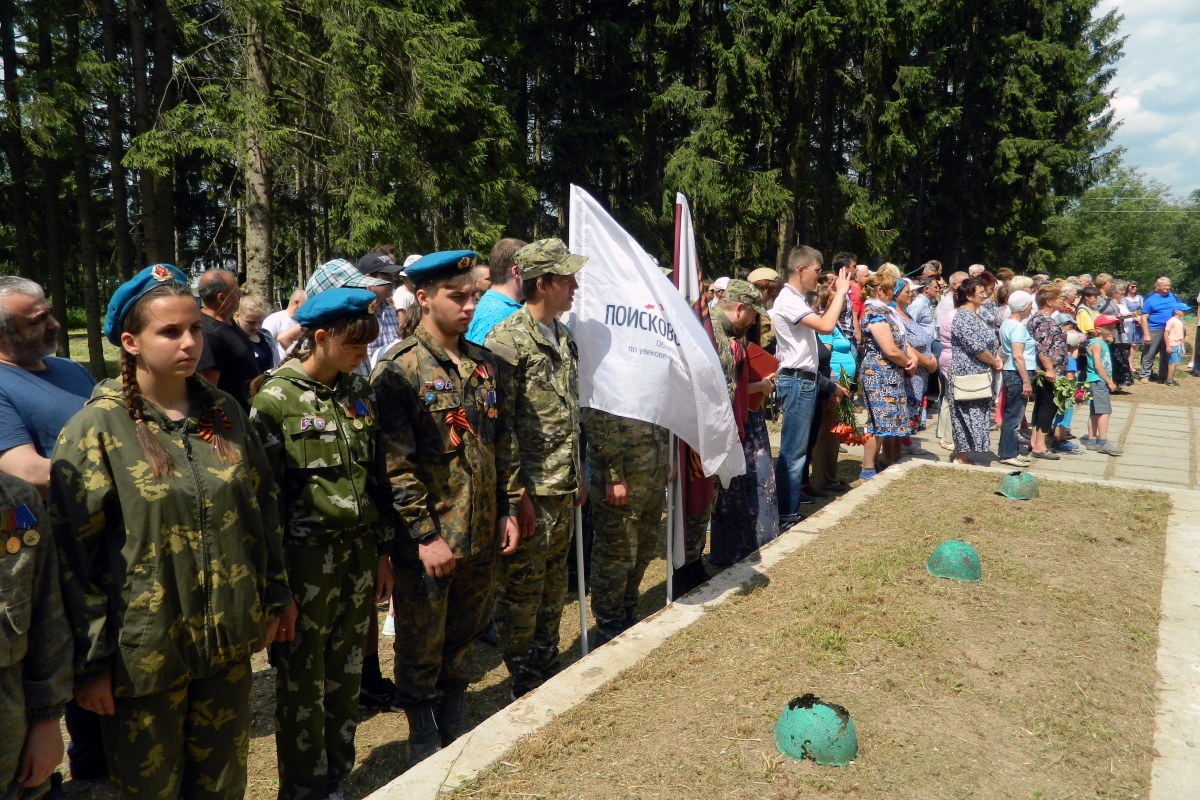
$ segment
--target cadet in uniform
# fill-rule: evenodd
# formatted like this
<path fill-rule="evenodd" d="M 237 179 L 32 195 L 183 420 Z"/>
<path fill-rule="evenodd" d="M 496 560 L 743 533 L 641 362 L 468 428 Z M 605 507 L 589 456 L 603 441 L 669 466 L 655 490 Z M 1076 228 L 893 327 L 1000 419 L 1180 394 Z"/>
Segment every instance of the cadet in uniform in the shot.
<path fill-rule="evenodd" d="M 621 417 L 595 409 L 582 409 L 582 419 L 586 438 L 594 532 L 590 585 L 593 614 L 597 622 L 596 644 L 602 645 L 636 622 L 636 608 L 641 580 L 656 551 L 669 469 L 668 460 L 669 434 L 667 430 L 651 423 Z"/>
<path fill-rule="evenodd" d="M 63 758 L 63 743 L 58 722 L 72 693 L 71 634 L 65 618 L 58 576 L 58 564 L 41 498 L 30 483 L 0 472 L 0 721 L 0 796 L 9 800 L 33 800 L 48 792 L 51 776 Z"/>
<path fill-rule="evenodd" d="M 494 616 L 500 649 L 512 677 L 513 696 L 519 697 L 542 683 L 558 670 L 559 631 L 567 584 L 567 560 L 572 534 L 573 508 L 586 500 L 579 448 L 578 353 L 572 337 L 557 317 L 570 309 L 577 284 L 574 274 L 586 263 L 586 257 L 571 254 L 559 239 L 544 239 L 525 246 L 514 254 L 527 304 L 493 328 L 484 343 L 499 359 L 501 380 L 520 455 L 519 481 L 532 499 L 536 520 L 536 533 L 513 554 L 502 557 Z"/>
<path fill-rule="evenodd" d="M 307 301 L 294 313 L 301 330 L 292 358 L 266 377 L 252 397 L 251 423 L 259 435 L 283 499 L 283 538 L 287 568 L 302 623 L 293 640 L 272 645 L 271 663 L 276 669 L 276 738 L 281 800 L 337 797 L 355 762 L 354 738 L 359 716 L 358 698 L 369 622 L 376 604 L 390 596 L 392 576 L 389 556 L 393 534 L 389 502 L 377 456 L 378 406 L 368 380 L 354 373 L 379 331 L 375 293 L 361 289 L 335 287 Z"/>
<path fill-rule="evenodd" d="M 494 356 L 464 338 L 474 309 L 473 251 L 450 251 L 426 255 L 406 269 L 422 314 L 413 334 L 389 349 L 378 362 L 371 379 L 380 405 L 390 411 L 383 418 L 379 446 L 385 458 L 393 505 L 402 519 L 405 535 L 398 536 L 393 553 L 396 585 L 394 595 L 396 635 L 394 642 L 397 701 L 408 717 L 410 762 L 416 763 L 468 731 L 464 693 L 470 681 L 470 644 L 490 624 L 498 554 L 511 554 L 518 545 L 516 514 L 522 491 L 516 477 L 518 463 L 508 414 L 503 407 Z"/>
<path fill-rule="evenodd" d="M 209 798 L 242 798 L 246 789 L 252 679 L 250 656 L 276 638 L 291 635 L 295 617 L 284 566 L 276 489 L 269 462 L 239 402 L 193 375 L 203 344 L 199 312 L 181 271 L 162 264 L 147 268 L 117 289 L 109 304 L 103 331 L 110 342 L 120 348 L 121 379 L 99 383 L 85 407 L 64 426 L 53 454 L 49 495 L 56 542 L 60 550 L 64 604 L 74 637 L 75 697 L 80 706 L 100 714 L 111 778 L 125 796 L 164 798 L 195 795 L 201 786 Z"/>

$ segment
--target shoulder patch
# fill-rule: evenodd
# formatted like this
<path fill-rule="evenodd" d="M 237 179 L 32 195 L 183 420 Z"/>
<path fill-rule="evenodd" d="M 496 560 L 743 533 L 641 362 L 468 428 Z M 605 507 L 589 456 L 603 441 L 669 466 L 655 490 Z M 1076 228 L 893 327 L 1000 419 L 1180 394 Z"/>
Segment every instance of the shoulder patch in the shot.
<path fill-rule="evenodd" d="M 517 350 L 512 346 L 506 343 L 491 338 L 486 344 L 486 349 L 490 351 L 495 357 L 508 364 L 514 366 L 517 364 L 519 357 Z"/>

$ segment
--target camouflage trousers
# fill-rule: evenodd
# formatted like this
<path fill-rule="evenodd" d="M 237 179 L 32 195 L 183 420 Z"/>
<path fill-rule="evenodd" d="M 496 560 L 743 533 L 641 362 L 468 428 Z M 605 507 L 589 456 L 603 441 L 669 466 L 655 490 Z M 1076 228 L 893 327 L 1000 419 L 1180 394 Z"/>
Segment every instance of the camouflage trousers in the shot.
<path fill-rule="evenodd" d="M 457 560 L 451 575 L 438 579 L 428 577 L 420 560 L 407 559 L 394 561 L 395 588 L 394 597 L 396 633 L 393 646 L 398 705 L 410 708 L 436 701 L 442 694 L 465 689 L 471 681 L 471 643 L 489 624 L 495 591 L 497 560 L 493 554 L 483 558 Z"/>
<path fill-rule="evenodd" d="M 0 720 L 5 721 L 0 727 L 0 800 L 33 800 L 45 794 L 51 788 L 49 779 L 36 787 L 26 788 L 16 781 L 20 756 L 28 729 L 24 685 L 24 662 L 20 661 L 0 670 Z"/>
<path fill-rule="evenodd" d="M 354 739 L 359 717 L 358 703 L 365 643 L 371 615 L 378 558 L 375 535 L 364 535 L 324 544 L 285 544 L 288 577 L 299 612 L 295 640 L 271 645 L 271 663 L 276 669 L 276 740 L 280 800 L 322 800 L 350 774 L 355 758 Z"/>
<path fill-rule="evenodd" d="M 541 496 L 531 495 L 537 521 L 536 533 L 530 538 L 522 541 L 513 555 L 501 556 L 493 616 L 500 650 L 512 678 L 513 693 L 519 696 L 537 687 L 557 671 L 561 616 L 564 608 L 567 586 L 567 560 L 572 540 L 574 495 Z"/>
<path fill-rule="evenodd" d="M 685 534 L 686 564 L 697 562 L 701 559 L 706 542 L 707 529 L 712 513 L 712 503 L 710 502 L 705 508 L 688 516 L 686 521 Z"/>
<path fill-rule="evenodd" d="M 627 610 L 636 608 L 641 580 L 658 547 L 666 484 L 666 473 L 661 468 L 650 472 L 627 475 L 628 505 L 621 507 L 612 506 L 604 500 L 602 491 L 592 493 L 594 537 L 590 586 L 592 609 L 599 630 L 606 635 L 615 636 L 623 630 Z"/>
<path fill-rule="evenodd" d="M 196 679 L 178 689 L 148 696 L 114 699 L 115 714 L 100 717 L 110 778 L 124 797 L 152 798 L 241 799 L 246 792 L 253 675 L 249 658 L 232 667 L 206 678 Z"/>

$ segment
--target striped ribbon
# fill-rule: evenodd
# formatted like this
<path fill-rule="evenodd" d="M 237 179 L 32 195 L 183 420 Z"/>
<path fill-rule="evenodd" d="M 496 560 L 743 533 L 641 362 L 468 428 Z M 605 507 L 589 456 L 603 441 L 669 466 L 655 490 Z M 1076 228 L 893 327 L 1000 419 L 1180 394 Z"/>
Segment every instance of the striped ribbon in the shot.
<path fill-rule="evenodd" d="M 450 439 L 452 447 L 458 447 L 462 440 L 459 430 L 460 428 L 467 431 L 478 439 L 478 434 L 472 429 L 467 419 L 464 408 L 460 407 L 446 412 L 445 421 L 449 429 Z"/>

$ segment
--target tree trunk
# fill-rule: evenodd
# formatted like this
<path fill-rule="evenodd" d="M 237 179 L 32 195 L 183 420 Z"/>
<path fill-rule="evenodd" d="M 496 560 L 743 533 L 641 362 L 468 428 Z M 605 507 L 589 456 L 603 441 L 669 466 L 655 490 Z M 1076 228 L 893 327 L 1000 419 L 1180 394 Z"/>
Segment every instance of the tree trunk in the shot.
<path fill-rule="evenodd" d="M 128 13 L 130 28 L 130 57 L 134 91 L 134 134 L 139 137 L 149 131 L 152 122 L 148 73 L 146 39 L 146 28 L 147 16 L 143 0 L 128 0 Z M 143 252 L 142 262 L 159 262 L 166 259 L 159 249 L 158 215 L 153 171 L 141 168 L 138 172 L 138 195 L 140 203 L 141 240 Z"/>
<path fill-rule="evenodd" d="M 155 0 L 154 13 L 154 56 L 151 100 L 154 105 L 151 123 L 175 105 L 175 95 L 173 77 L 173 41 L 174 23 L 167 0 Z M 158 236 L 159 260 L 174 262 L 178 260 L 174 213 L 174 164 L 169 162 L 165 175 L 154 175 L 156 226 Z"/>
<path fill-rule="evenodd" d="M 262 147 L 259 135 L 259 126 L 264 124 L 270 97 L 270 72 L 264 45 L 256 23 L 251 19 L 248 25 L 247 40 L 243 53 L 247 81 L 244 167 L 246 190 L 246 282 L 250 292 L 268 300 L 273 297 L 272 167 L 270 156 Z"/>
<path fill-rule="evenodd" d="M 15 10 L 11 0 L 0 0 L 0 36 L 4 69 L 3 82 L 5 93 L 6 127 L 3 132 L 3 142 L 12 184 L 9 189 L 11 218 L 14 228 L 18 274 L 24 277 L 35 280 L 35 273 L 30 231 L 30 222 L 26 189 L 28 179 L 26 165 L 26 149 L 22 134 L 22 116 L 19 91 L 16 86 L 19 75 L 15 43 L 16 33 Z"/>
<path fill-rule="evenodd" d="M 79 252 L 81 261 L 86 321 L 86 331 L 89 355 L 89 371 L 96 380 L 107 378 L 103 352 L 99 290 L 97 274 L 96 227 L 91 193 L 92 187 L 87 133 L 82 112 L 78 107 L 72 112 L 73 144 L 77 206 L 80 229 Z M 67 56 L 76 90 L 80 97 L 87 97 L 83 79 L 79 69 L 79 0 L 74 0 L 67 26 Z"/>
<path fill-rule="evenodd" d="M 125 282 L 133 275 L 133 246 L 129 228 L 127 187 L 124 167 L 122 163 L 124 152 L 122 137 L 123 131 L 123 113 L 121 101 L 119 80 L 115 75 L 110 77 L 107 87 L 106 98 L 108 122 L 108 154 L 116 252 L 116 257 L 120 279 Z M 115 0 L 102 0 L 101 10 L 102 22 L 102 39 L 105 63 L 114 65 L 117 73 L 121 71 L 117 51 L 117 18 Z"/>
<path fill-rule="evenodd" d="M 67 302 L 62 245 L 66 231 L 62 230 L 59 192 L 61 187 L 61 172 L 59 163 L 54 158 L 40 158 L 46 239 L 44 254 L 46 273 L 46 284 L 55 319 L 63 326 L 64 335 L 59 336 L 57 355 L 69 358 L 69 338 L 66 334 L 67 328 Z"/>

